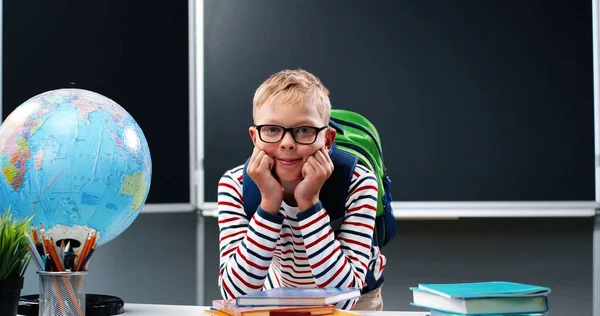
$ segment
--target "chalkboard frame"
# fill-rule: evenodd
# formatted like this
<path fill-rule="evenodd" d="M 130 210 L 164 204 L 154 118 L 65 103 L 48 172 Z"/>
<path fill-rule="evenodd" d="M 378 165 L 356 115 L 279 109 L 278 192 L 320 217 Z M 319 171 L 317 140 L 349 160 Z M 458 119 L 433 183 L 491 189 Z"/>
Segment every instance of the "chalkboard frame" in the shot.
<path fill-rule="evenodd" d="M 595 169 L 595 201 L 573 201 L 500 201 L 472 202 L 468 201 L 452 202 L 422 202 L 416 201 L 406 202 L 396 201 L 392 202 L 395 218 L 400 219 L 454 219 L 464 217 L 482 218 L 487 217 L 588 217 L 595 216 L 600 206 L 600 105 L 600 86 L 599 79 L 600 75 L 598 64 L 599 57 L 598 36 L 598 4 L 592 0 L 593 64 L 594 80 L 593 84 L 594 102 L 594 135 L 596 164 Z M 201 216 L 217 217 L 218 213 L 217 202 L 205 202 L 203 189 L 205 185 L 203 170 L 201 166 L 195 174 L 199 177 L 198 206 Z M 197 117 L 198 122 L 204 122 L 204 103 L 197 99 Z M 198 158 L 201 163 L 204 158 L 203 150 L 204 140 L 201 133 L 198 134 L 199 144 Z M 203 35 L 198 35 L 195 40 L 198 51 L 203 50 Z M 204 63 L 204 54 L 196 54 L 196 64 Z M 196 31 L 204 30 L 203 22 L 196 19 Z M 200 85 L 198 90 L 203 89 Z"/>
<path fill-rule="evenodd" d="M 420 203 L 393 202 L 392 205 L 396 219 L 421 220 L 457 219 L 463 217 L 481 218 L 486 217 L 591 217 L 596 216 L 599 207 L 600 189 L 600 128 L 600 89 L 598 60 L 598 0 L 593 0 L 593 32 L 594 40 L 593 44 L 594 72 L 594 133 L 596 162 L 595 173 L 595 201 L 569 202 L 489 202 L 485 203 L 471 202 L 438 202 Z M 193 18 L 195 25 L 194 32 L 198 35 L 190 39 L 191 46 L 195 47 L 194 60 L 194 66 L 196 70 L 196 93 L 195 97 L 196 111 L 196 119 L 200 128 L 196 129 L 197 137 L 196 158 L 197 168 L 193 177 L 198 180 L 196 190 L 198 213 L 197 219 L 196 272 L 196 304 L 205 306 L 205 286 L 206 280 L 204 271 L 207 260 L 205 248 L 205 217 L 218 217 L 218 211 L 217 202 L 205 202 L 204 195 L 204 173 L 203 169 L 204 147 L 203 131 L 204 125 L 204 94 L 203 87 L 204 39 L 203 35 L 204 29 L 203 19 L 198 17 L 204 17 L 203 0 L 189 0 L 191 7 L 195 5 Z M 594 256 L 594 289 L 600 288 L 600 264 L 598 256 Z M 600 239 L 594 233 L 594 250 L 600 249 Z M 600 230 L 600 221 L 596 220 L 595 233 Z M 600 306 L 595 297 L 594 306 Z"/>
<path fill-rule="evenodd" d="M 197 122 L 203 122 L 196 119 L 196 92 L 197 86 L 195 82 L 196 73 L 202 73 L 192 65 L 195 61 L 195 49 L 192 45 L 195 34 L 194 30 L 195 26 L 194 13 L 190 10 L 194 10 L 194 0 L 188 0 L 187 3 L 188 13 L 187 11 L 188 21 L 187 29 L 188 33 L 188 61 L 189 65 L 188 70 L 188 127 L 189 137 L 188 164 L 189 182 L 188 186 L 189 194 L 189 201 L 173 203 L 145 203 L 140 213 L 169 213 L 192 212 L 197 211 L 198 207 L 196 192 L 196 188 L 199 182 L 198 177 L 194 177 L 197 167 L 197 151 L 196 151 L 199 128 Z M 4 52 L 4 23 L 0 23 L 0 69 L 4 69 L 2 64 Z M 9 113 L 3 113 L 3 86 L 4 76 L 0 73 L 0 124 L 2 123 L 4 115 Z M 0 0 L 0 21 L 3 21 L 4 5 L 4 1 Z"/>
<path fill-rule="evenodd" d="M 596 197 L 595 201 L 542 202 L 405 202 L 393 201 L 396 218 L 446 218 L 469 217 L 531 217 L 554 216 L 565 217 L 594 216 L 600 205 L 600 168 L 598 163 L 600 155 L 600 115 L 599 105 L 600 91 L 598 59 L 598 20 L 597 5 L 594 1 L 593 10 L 593 25 L 594 93 L 594 132 L 596 164 L 595 171 L 595 187 Z M 189 203 L 171 203 L 145 204 L 142 213 L 182 212 L 198 211 L 206 216 L 216 216 L 216 202 L 205 202 L 204 193 L 204 174 L 203 170 L 204 150 L 204 80 L 203 76 L 204 54 L 203 21 L 195 17 L 204 15 L 203 1 L 189 0 L 188 24 L 189 44 L 189 145 L 190 199 Z M 2 30 L 0 25 L 0 53 L 2 50 Z M 0 100 L 2 96 L 1 86 L 3 80 L 0 76 Z M 2 105 L 0 101 L 0 117 L 2 117 Z"/>

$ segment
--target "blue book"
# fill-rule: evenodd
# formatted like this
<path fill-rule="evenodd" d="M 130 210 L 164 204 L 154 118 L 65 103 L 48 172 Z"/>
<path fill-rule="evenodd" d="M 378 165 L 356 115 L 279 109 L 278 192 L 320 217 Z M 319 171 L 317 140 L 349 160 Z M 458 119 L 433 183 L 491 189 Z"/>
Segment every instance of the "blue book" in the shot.
<path fill-rule="evenodd" d="M 411 305 L 422 307 L 449 314 L 468 315 L 494 315 L 501 314 L 505 315 L 536 314 L 547 314 L 549 307 L 547 294 L 551 291 L 547 287 L 503 281 L 492 281 L 490 282 L 439 284 L 421 284 L 417 287 L 410 288 L 413 292 L 413 301 Z"/>
<path fill-rule="evenodd" d="M 461 283 L 435 284 L 419 284 L 417 289 L 449 298 L 459 298 L 494 297 L 537 296 L 549 294 L 551 290 L 547 287 L 513 282 L 501 281 L 491 281 L 487 282 Z"/>
<path fill-rule="evenodd" d="M 432 310 L 431 310 L 429 314 L 429 316 L 477 316 L 477 314 L 466 314 L 448 313 L 440 311 Z M 519 313 L 515 314 L 488 314 L 484 316 L 544 316 L 548 314 L 544 313 L 534 313 L 536 314 L 528 313 Z"/>
<path fill-rule="evenodd" d="M 237 297 L 236 302 L 237 306 L 307 306 L 328 305 L 335 304 L 339 302 L 360 297 L 360 289 L 354 288 L 290 288 L 282 287 L 251 293 Z"/>

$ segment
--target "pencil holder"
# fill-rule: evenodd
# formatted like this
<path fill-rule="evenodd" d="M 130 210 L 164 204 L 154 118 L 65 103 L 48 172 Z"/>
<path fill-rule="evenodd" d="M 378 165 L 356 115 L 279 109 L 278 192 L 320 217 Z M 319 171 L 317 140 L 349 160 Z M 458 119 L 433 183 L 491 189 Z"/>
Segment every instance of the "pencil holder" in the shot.
<path fill-rule="evenodd" d="M 86 296 L 84 290 L 84 279 L 87 274 L 87 271 L 75 272 L 54 272 L 38 271 L 40 288 L 39 303 L 39 316 L 81 316 L 85 315 L 85 306 Z"/>

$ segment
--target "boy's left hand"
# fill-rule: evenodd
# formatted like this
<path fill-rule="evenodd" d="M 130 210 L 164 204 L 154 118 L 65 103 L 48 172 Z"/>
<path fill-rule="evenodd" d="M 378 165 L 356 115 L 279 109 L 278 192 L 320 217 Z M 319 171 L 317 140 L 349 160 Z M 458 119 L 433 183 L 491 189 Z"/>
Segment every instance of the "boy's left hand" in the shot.
<path fill-rule="evenodd" d="M 300 211 L 304 211 L 318 202 L 320 190 L 324 183 L 332 174 L 334 167 L 333 163 L 326 148 L 321 148 L 308 158 L 302 169 L 303 179 L 296 187 L 294 191 L 294 196 Z"/>

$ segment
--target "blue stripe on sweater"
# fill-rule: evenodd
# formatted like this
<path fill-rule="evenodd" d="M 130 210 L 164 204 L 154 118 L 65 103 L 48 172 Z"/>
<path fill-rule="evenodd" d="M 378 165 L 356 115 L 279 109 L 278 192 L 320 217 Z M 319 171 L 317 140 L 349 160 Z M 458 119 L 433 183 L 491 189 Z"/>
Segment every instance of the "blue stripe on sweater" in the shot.
<path fill-rule="evenodd" d="M 257 280 L 261 280 L 262 278 L 259 276 L 252 273 L 251 273 L 244 268 L 243 265 L 238 262 L 237 257 L 236 255 L 234 259 L 239 269 L 245 274 L 243 275 L 251 277 Z"/>
<path fill-rule="evenodd" d="M 243 236 L 239 238 L 234 240 L 229 241 L 228 243 L 219 249 L 219 251 L 220 253 L 224 251 L 225 249 L 226 248 L 232 244 L 239 241 L 243 240 L 245 237 Z"/>
<path fill-rule="evenodd" d="M 261 260 L 266 261 L 268 262 L 272 260 L 272 256 L 270 257 L 268 257 L 262 256 L 248 248 L 245 243 L 245 241 L 242 241 L 241 246 L 243 246 L 249 254 Z M 247 258 L 248 260 L 252 261 L 251 258 Z"/>
<path fill-rule="evenodd" d="M 353 200 L 352 200 L 348 203 L 345 204 L 348 205 L 352 205 L 361 200 L 368 199 L 372 200 L 376 202 L 378 202 L 377 197 L 376 197 L 372 195 L 362 195 L 357 198 Z"/>
<path fill-rule="evenodd" d="M 373 172 L 369 170 L 361 165 L 357 164 L 356 167 L 357 168 L 358 168 L 365 173 L 371 173 Z"/>
<path fill-rule="evenodd" d="M 239 204 L 241 205 L 243 204 L 241 200 L 233 195 L 227 192 L 219 192 L 218 195 L 221 196 L 225 196 L 229 197 L 234 200 Z"/>
<path fill-rule="evenodd" d="M 302 277 L 295 275 L 294 275 L 287 271 L 280 269 L 280 272 L 283 274 L 290 276 L 292 279 L 293 280 L 312 280 L 313 278 L 313 276 L 311 275 L 303 277 Z"/>
<path fill-rule="evenodd" d="M 316 234 L 320 232 L 326 228 L 330 226 L 330 224 L 329 222 L 325 222 L 322 226 L 309 233 L 305 235 L 304 234 L 304 239 L 307 239 Z"/>
<path fill-rule="evenodd" d="M 282 229 L 287 229 L 289 230 L 291 235 L 296 238 L 298 239 L 302 239 L 303 238 L 301 234 L 296 235 L 295 233 L 294 235 L 294 231 L 291 226 L 284 224 L 283 223 Z"/>
<path fill-rule="evenodd" d="M 236 291 L 242 295 L 243 295 L 247 294 L 239 288 L 236 284 L 236 282 L 233 282 L 233 281 L 230 274 L 228 273 L 226 273 L 226 274 L 231 286 L 233 286 L 236 290 Z M 225 272 L 227 272 L 226 270 Z"/>
<path fill-rule="evenodd" d="M 368 215 L 359 213 L 353 213 L 351 214 L 346 216 L 346 219 L 348 219 L 352 217 L 357 217 L 367 219 L 374 221 L 375 221 L 375 217 L 373 216 Z"/>
<path fill-rule="evenodd" d="M 310 264 L 301 264 L 297 263 L 297 260 L 293 258 L 281 258 L 283 259 L 279 259 L 283 262 L 288 262 L 294 263 L 294 266 L 300 268 L 305 268 L 310 267 Z"/>
<path fill-rule="evenodd" d="M 287 242 L 281 243 L 281 247 L 283 251 L 283 248 L 289 246 L 293 246 L 291 247 L 295 253 L 306 253 L 306 251 L 304 250 L 299 249 L 295 248 L 293 242 L 289 241 L 291 242 Z"/>
<path fill-rule="evenodd" d="M 344 310 L 348 308 L 348 306 L 351 302 L 351 300 L 349 300 L 345 301 L 345 302 L 341 309 Z"/>
<path fill-rule="evenodd" d="M 337 288 L 341 287 L 348 282 L 348 279 L 351 274 L 352 270 L 350 269 L 348 269 L 348 271 L 344 277 L 342 279 L 335 287 Z"/>
<path fill-rule="evenodd" d="M 371 258 L 366 254 L 360 251 L 357 251 L 347 246 L 343 246 L 342 244 L 341 249 L 344 250 L 345 250 L 360 256 L 363 257 L 368 260 Z"/>
<path fill-rule="evenodd" d="M 242 166 L 240 167 L 239 167 L 230 171 L 231 174 L 234 174 L 242 170 L 243 170 L 244 167 Z"/>
<path fill-rule="evenodd" d="M 278 239 L 278 237 L 276 238 L 272 238 L 268 236 L 263 234 L 256 230 L 251 226 L 249 226 L 248 229 L 250 231 L 254 233 L 254 234 L 262 239 L 266 240 L 273 243 L 274 241 L 275 243 Z M 257 242 L 262 242 L 259 240 L 257 240 Z"/>
<path fill-rule="evenodd" d="M 224 231 L 237 228 L 244 228 L 248 227 L 248 224 L 239 224 L 237 225 L 233 225 L 221 228 L 220 231 L 221 234 Z"/>
<path fill-rule="evenodd" d="M 340 252 L 333 262 L 335 264 L 331 265 L 330 265 L 325 269 L 319 273 L 315 275 L 315 278 L 320 278 L 327 274 L 337 262 L 343 258 L 343 253 Z"/>
<path fill-rule="evenodd" d="M 340 233 L 344 233 L 353 235 L 360 236 L 366 238 L 370 240 L 372 239 L 372 235 L 359 232 L 352 230 L 341 229 L 340 232 Z"/>
<path fill-rule="evenodd" d="M 223 178 L 227 178 L 233 181 L 234 182 L 235 182 L 237 181 L 233 179 L 230 175 L 226 174 L 221 177 Z"/>
<path fill-rule="evenodd" d="M 367 180 L 372 180 L 376 182 L 377 182 L 376 178 L 372 176 L 366 176 L 368 177 L 364 177 L 357 181 L 356 182 L 351 188 L 348 192 L 350 192 L 350 193 L 355 191 L 357 187 L 358 187 L 364 182 Z"/>
<path fill-rule="evenodd" d="M 330 242 L 325 245 L 315 252 L 311 254 L 308 255 L 308 258 L 311 259 L 318 256 L 326 249 L 330 247 L 334 244 L 335 240 L 331 240 Z"/>

